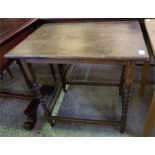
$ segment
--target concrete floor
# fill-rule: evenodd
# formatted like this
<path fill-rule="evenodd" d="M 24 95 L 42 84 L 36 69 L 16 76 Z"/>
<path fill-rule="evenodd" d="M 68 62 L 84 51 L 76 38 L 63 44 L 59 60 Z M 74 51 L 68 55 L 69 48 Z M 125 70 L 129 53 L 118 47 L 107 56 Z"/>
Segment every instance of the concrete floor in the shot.
<path fill-rule="evenodd" d="M 145 91 L 145 95 L 142 99 L 138 96 L 139 86 L 139 82 L 141 71 L 141 67 L 137 67 L 136 72 L 136 77 L 131 92 L 131 96 L 129 105 L 128 110 L 128 114 L 127 125 L 126 130 L 124 134 L 119 134 L 119 128 L 111 126 L 103 125 L 96 125 L 73 123 L 67 123 L 57 122 L 53 128 L 44 120 L 43 113 L 41 106 L 39 107 L 38 112 L 38 120 L 36 125 L 34 129 L 30 131 L 27 131 L 22 128 L 22 124 L 25 118 L 23 112 L 29 102 L 28 100 L 15 99 L 11 98 L 0 98 L 0 136 L 72 136 L 78 136 L 82 137 L 91 136 L 107 136 L 120 137 L 141 136 L 141 135 L 146 117 L 151 99 L 153 87 L 153 84 L 148 84 Z M 121 100 L 118 94 L 118 88 L 112 87 L 76 86 L 69 86 L 67 93 L 65 95 L 62 91 L 61 93 L 56 106 L 54 113 L 61 116 L 79 117 L 83 118 L 104 119 L 112 119 L 116 120 L 120 119 L 121 113 Z M 119 81 L 121 68 L 120 66 L 96 65 L 97 66 L 87 65 L 77 65 L 70 78 L 72 79 L 78 76 L 79 79 L 100 80 L 106 81 L 113 82 Z M 24 81 L 21 73 L 18 66 L 14 64 L 10 67 L 14 74 L 15 78 L 10 80 L 9 76 L 6 72 L 5 76 L 5 80 L 0 80 L 0 89 L 2 90 L 16 92 L 20 93 L 29 94 L 29 91 Z M 39 84 L 53 84 L 53 79 L 50 73 L 50 71 L 47 65 L 33 65 L 34 68 L 37 75 L 37 79 Z M 149 79 L 150 82 L 155 82 L 155 69 L 151 68 Z M 51 97 L 51 96 L 46 96 L 45 99 L 47 103 Z M 152 136 L 155 136 L 155 131 L 154 129 Z"/>

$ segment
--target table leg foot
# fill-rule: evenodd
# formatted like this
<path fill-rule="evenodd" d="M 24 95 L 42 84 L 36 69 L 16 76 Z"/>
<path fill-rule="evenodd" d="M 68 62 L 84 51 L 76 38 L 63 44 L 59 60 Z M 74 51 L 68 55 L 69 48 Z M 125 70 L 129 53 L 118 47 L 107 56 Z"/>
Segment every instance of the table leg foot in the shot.
<path fill-rule="evenodd" d="M 43 85 L 40 90 L 41 96 L 41 98 L 39 99 L 33 99 L 27 107 L 25 111 L 24 112 L 24 113 L 27 117 L 26 121 L 24 123 L 23 127 L 28 130 L 33 128 L 34 127 L 37 120 L 37 110 L 40 103 L 40 102 L 44 102 L 43 99 L 45 95 L 48 95 L 52 93 L 54 88 L 52 87 L 54 86 Z"/>
<path fill-rule="evenodd" d="M 37 111 L 40 101 L 39 99 L 33 99 L 27 107 L 24 112 L 24 113 L 27 117 L 27 118 L 23 125 L 24 129 L 27 129 L 28 130 L 33 128 L 34 127 L 37 120 Z"/>
<path fill-rule="evenodd" d="M 24 129 L 29 130 L 33 129 L 36 123 L 36 116 L 31 116 L 27 117 L 27 118 L 25 122 L 24 121 L 23 127 Z"/>

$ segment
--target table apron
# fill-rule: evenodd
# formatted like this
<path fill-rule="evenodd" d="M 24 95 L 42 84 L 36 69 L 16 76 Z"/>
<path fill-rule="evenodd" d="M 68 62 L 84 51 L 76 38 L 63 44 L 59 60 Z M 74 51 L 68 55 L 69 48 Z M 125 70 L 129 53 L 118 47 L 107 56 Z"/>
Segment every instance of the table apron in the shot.
<path fill-rule="evenodd" d="M 28 62 L 26 63 L 32 63 L 47 64 L 105 64 L 109 65 L 107 64 L 120 65 L 127 65 L 127 62 L 131 60 L 88 60 L 90 59 L 86 60 L 80 60 L 82 59 L 78 60 L 74 60 L 70 59 L 72 60 L 64 59 L 59 60 L 45 59 L 37 59 L 33 58 L 35 59 L 24 59 Z"/>

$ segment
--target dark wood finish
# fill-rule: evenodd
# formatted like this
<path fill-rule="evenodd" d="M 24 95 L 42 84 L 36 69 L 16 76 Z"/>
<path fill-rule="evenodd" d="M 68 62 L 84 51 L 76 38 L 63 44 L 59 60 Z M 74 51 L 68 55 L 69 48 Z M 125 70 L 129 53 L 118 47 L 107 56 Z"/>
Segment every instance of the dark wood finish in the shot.
<path fill-rule="evenodd" d="M 125 67 L 127 66 L 123 65 L 122 70 L 120 81 L 119 90 L 119 95 L 121 96 L 123 93 L 124 89 L 124 85 L 125 71 Z"/>
<path fill-rule="evenodd" d="M 87 60 L 91 61 L 96 60 L 137 60 L 141 61 L 149 59 L 148 53 L 144 41 L 140 26 L 137 21 L 132 21 L 112 22 L 102 22 L 72 23 L 63 23 L 45 24 L 42 26 L 25 40 L 6 55 L 9 58 L 15 58 L 13 57 L 20 58 L 32 58 L 49 59 L 56 60 L 61 59 L 76 60 L 78 61 L 83 60 Z M 139 54 L 139 50 L 143 50 L 144 54 Z"/>
<path fill-rule="evenodd" d="M 139 95 L 140 97 L 144 96 L 145 89 L 147 81 L 149 71 L 150 63 L 147 61 L 145 61 L 143 65 L 143 69 L 141 78 L 140 85 Z"/>
<path fill-rule="evenodd" d="M 134 79 L 135 66 L 135 62 L 128 62 L 127 66 L 125 68 L 125 72 L 124 83 L 123 87 L 122 102 L 122 112 L 121 123 L 122 121 L 120 131 L 122 133 L 124 133 L 126 124 L 127 116 L 128 105 L 130 92 L 130 89 Z"/>
<path fill-rule="evenodd" d="M 4 54 L 5 54 L 10 50 L 13 48 L 23 40 L 30 34 L 38 28 L 40 24 L 38 19 L 0 19 L 0 26 L 1 30 L 0 41 L 0 69 L 1 79 L 3 79 L 3 71 L 6 70 L 10 75 L 13 79 L 13 74 L 9 68 L 8 68 L 11 63 L 13 60 L 8 59 L 4 58 Z M 28 100 L 30 97 L 26 95 L 20 94 L 22 95 L 18 94 L 5 92 L 1 91 L 3 92 L 0 92 L 0 95 L 4 97 L 8 97 L 8 95 L 19 98 L 26 98 L 27 96 Z M 21 65 L 18 62 L 19 66 Z"/>
<path fill-rule="evenodd" d="M 24 113 L 27 117 L 26 121 L 24 123 L 23 127 L 26 129 L 32 129 L 34 126 L 36 122 L 37 118 L 37 110 L 40 103 L 41 103 L 44 108 L 44 96 L 47 94 L 51 94 L 53 91 L 53 87 L 49 86 L 43 86 L 41 89 L 39 86 L 36 82 L 36 76 L 34 75 L 35 73 L 33 71 L 32 66 L 27 63 L 26 61 L 22 60 L 20 60 L 21 65 L 22 63 L 23 71 L 26 73 L 23 75 L 27 76 L 26 79 L 28 82 L 29 80 L 29 87 L 32 93 L 35 97 L 30 103 L 25 110 Z"/>
<path fill-rule="evenodd" d="M 51 101 L 48 106 L 49 111 L 52 112 L 53 111 L 57 100 L 62 89 L 62 83 L 58 82 L 57 81 L 55 85 L 54 89 L 55 87 L 53 94 L 52 93 L 53 97 Z"/>
<path fill-rule="evenodd" d="M 101 121 L 83 119 L 73 118 L 55 117 L 51 116 L 52 112 L 61 89 L 65 90 L 66 83 L 69 82 L 66 78 L 67 76 L 63 66 L 63 64 L 81 64 L 79 63 L 88 64 L 118 64 L 125 65 L 123 74 L 121 78 L 121 84 L 116 86 L 121 86 L 122 106 L 122 116 L 120 121 L 116 121 L 115 124 L 120 125 L 120 132 L 124 133 L 126 124 L 128 104 L 129 100 L 130 91 L 134 78 L 135 67 L 136 61 L 147 61 L 149 58 L 148 54 L 143 38 L 140 27 L 137 21 L 126 21 L 120 22 L 102 22 L 98 23 L 94 22 L 80 23 L 71 23 L 45 24 L 39 29 L 18 46 L 11 51 L 6 57 L 11 58 L 16 58 L 20 60 L 29 80 L 32 84 L 36 86 L 36 83 L 29 66 L 27 63 L 33 62 L 37 63 L 54 64 L 54 63 L 58 64 L 58 67 L 61 79 L 61 83 L 57 84 L 60 85 L 55 90 L 55 97 L 53 98 L 52 105 L 47 105 L 42 100 L 42 105 L 45 113 L 45 117 L 51 124 L 53 127 L 56 120 L 66 121 L 70 121 L 74 120 L 78 122 L 96 123 Z M 40 95 L 38 87 L 35 90 L 35 94 L 39 95 L 38 100 L 43 99 Z M 105 123 L 114 124 L 114 121 L 102 121 Z M 138 54 L 139 50 L 144 50 L 144 55 Z M 18 52 L 22 50 L 22 54 Z"/>
<path fill-rule="evenodd" d="M 152 99 L 149 110 L 147 118 L 145 124 L 143 131 L 143 136 L 150 136 L 152 131 L 155 124 L 155 88 L 154 86 L 154 90 Z M 149 41 L 151 45 L 151 49 L 154 60 L 155 60 L 155 19 L 147 19 L 146 21 L 145 19 L 145 24 L 149 40 Z"/>
<path fill-rule="evenodd" d="M 151 45 L 153 54 L 155 57 L 155 19 L 148 19 L 146 20 L 145 21 L 146 28 L 148 35 Z"/>
<path fill-rule="evenodd" d="M 20 42 L 24 39 L 31 33 L 36 29 L 39 24 L 37 23 L 38 21 L 38 19 L 0 19 L 1 34 L 0 37 L 0 70 L 2 79 L 4 78 L 3 75 L 3 71 L 6 70 L 10 75 L 13 79 L 13 74 L 8 67 L 12 61 L 13 60 L 11 60 L 4 58 L 4 54 L 5 54 L 10 50 L 13 48 Z M 15 94 L 13 93 L 4 92 L 0 92 L 3 97 L 6 95 L 7 98 L 9 94 L 11 95 L 9 96 L 15 97 Z M 23 96 L 23 94 L 16 94 L 18 99 L 19 97 L 24 98 L 26 98 L 26 95 Z M 30 97 L 28 96 L 27 96 L 28 98 Z"/>
<path fill-rule="evenodd" d="M 118 83 L 107 83 L 101 82 L 95 81 L 97 82 L 93 81 L 86 81 L 88 82 L 84 81 L 66 81 L 66 84 L 73 85 L 83 85 L 96 86 L 120 86 L 120 84 Z"/>
<path fill-rule="evenodd" d="M 0 66 L 1 78 L 3 81 L 3 71 L 6 70 L 10 75 L 13 79 L 13 75 L 12 73 L 9 69 L 8 67 L 11 63 L 14 60 L 4 58 L 4 54 L 5 54 L 10 50 L 13 48 L 27 37 L 38 28 L 42 25 L 42 24 L 39 19 L 0 19 L 0 31 L 1 29 L 0 36 Z M 36 114 L 39 102 L 38 98 L 34 94 L 33 96 L 21 94 L 7 92 L 3 92 L 1 89 L 0 94 L 0 96 L 3 97 L 9 97 L 25 99 L 30 99 L 31 101 L 29 105 L 27 107 L 24 112 L 27 117 L 27 119 L 25 123 L 24 124 L 24 128 L 26 129 L 30 129 L 34 127 L 36 120 Z M 32 83 L 27 77 L 27 75 L 24 70 L 19 60 L 16 60 L 24 77 L 26 83 L 29 88 L 31 89 L 33 88 Z M 45 86 L 43 85 L 40 89 L 42 96 L 43 96 L 52 92 L 53 88 L 54 87 L 49 86 Z M 30 70 L 32 74 L 34 79 L 36 78 L 32 68 L 31 64 L 28 64 Z M 55 77 L 54 70 L 51 63 L 50 68 L 55 79 Z"/>
<path fill-rule="evenodd" d="M 0 44 L 2 44 L 6 42 L 7 40 L 11 39 L 11 38 L 27 28 L 27 27 L 32 26 L 32 24 L 36 23 L 39 20 L 37 19 L 17 19 L 14 18 L 10 19 L 0 19 Z"/>
<path fill-rule="evenodd" d="M 93 21 L 97 22 L 110 21 L 126 21 L 139 20 L 139 21 L 141 25 L 142 30 L 144 35 L 144 38 L 148 38 L 147 37 L 145 30 L 144 22 L 144 18 L 123 18 L 119 19 L 113 18 L 99 18 L 101 19 L 97 18 L 82 18 L 84 19 L 76 18 L 77 19 L 71 18 L 56 18 L 50 19 L 46 18 L 48 19 L 40 19 L 40 22 L 45 23 L 64 23 L 69 22 L 67 23 L 80 22 L 95 22 Z M 142 75 L 140 91 L 139 93 L 141 97 L 142 96 L 144 95 L 144 91 L 146 83 L 147 78 L 146 74 L 147 75 L 145 71 L 143 71 Z M 147 67 L 145 68 L 146 65 L 144 65 L 144 69 L 142 70 L 146 70 Z M 16 19 L 17 21 L 20 19 Z M 7 61 L 6 59 L 5 61 Z M 138 64 L 137 66 L 139 66 Z M 152 64 L 151 65 L 152 67 Z"/>
<path fill-rule="evenodd" d="M 150 136 L 152 132 L 155 122 L 155 90 L 154 92 L 150 106 L 149 110 L 145 124 L 143 131 L 143 134 L 142 135 L 146 137 L 146 136 Z"/>
<path fill-rule="evenodd" d="M 147 46 L 148 51 L 150 58 L 150 60 L 149 61 L 145 61 L 143 65 L 142 63 L 143 67 L 143 69 L 141 78 L 140 85 L 139 96 L 142 97 L 144 96 L 145 89 L 146 85 L 148 82 L 147 77 L 148 79 L 149 69 L 150 67 L 154 67 L 155 64 L 154 63 L 152 60 L 153 60 L 152 57 L 153 54 L 150 40 L 148 34 L 146 26 L 146 22 L 144 22 L 148 20 L 144 20 L 143 22 L 140 22 L 141 27 L 145 41 L 145 42 Z M 137 66 L 140 66 L 138 63 Z M 150 19 L 153 20 L 155 19 Z M 153 28 L 152 26 L 151 28 Z"/>
<path fill-rule="evenodd" d="M 41 18 L 40 20 L 44 23 L 72 23 L 76 22 L 74 23 L 79 22 L 96 22 L 111 21 L 131 21 L 136 20 L 142 23 L 144 22 L 145 18 Z"/>
<path fill-rule="evenodd" d="M 50 121 L 52 122 L 56 121 L 60 121 L 75 122 L 81 123 L 96 124 L 100 124 L 109 125 L 113 125 L 120 126 L 121 121 L 120 123 L 120 121 L 116 121 L 110 120 L 112 121 L 108 120 L 110 121 L 104 120 L 93 120 L 87 119 L 73 118 L 64 117 L 56 116 L 52 116 Z M 54 125 L 53 123 L 52 126 Z"/>
<path fill-rule="evenodd" d="M 36 99 L 31 101 L 31 102 L 28 106 L 24 112 L 27 117 L 27 118 L 24 124 L 24 128 L 27 129 L 32 129 L 34 126 L 36 122 L 37 109 L 39 105 L 41 96 L 40 89 L 38 85 L 35 80 L 35 76 L 33 76 L 31 69 L 32 71 L 32 67 L 30 70 L 30 66 L 27 63 L 27 62 L 23 60 L 20 61 L 21 63 L 26 76 L 28 77 L 26 78 L 29 82 L 30 85 L 29 86 L 33 95 L 36 96 Z"/>
<path fill-rule="evenodd" d="M 14 93 L 16 94 L 12 93 L 6 92 L 1 91 L 0 93 L 0 97 L 4 97 L 13 98 L 28 99 L 30 99 L 30 100 L 35 98 L 35 96 L 30 95 L 20 94 Z"/>
<path fill-rule="evenodd" d="M 7 33 L 8 33 L 14 29 L 15 29 L 19 26 L 30 20 L 31 19 L 21 18 L 1 18 L 0 21 L 0 36 L 5 35 Z"/>
<path fill-rule="evenodd" d="M 66 92 L 66 72 L 65 72 L 62 64 L 58 64 L 58 68 L 61 79 L 62 84 L 63 82 L 62 88 L 63 86 L 63 91 Z"/>
<path fill-rule="evenodd" d="M 90 59 L 91 60 L 87 59 L 88 58 L 82 59 L 74 59 L 72 58 L 71 60 L 66 58 L 64 59 L 46 59 L 48 58 L 44 59 L 37 58 L 29 59 L 28 57 L 27 62 L 30 63 L 37 63 L 39 62 L 41 64 L 47 64 L 45 63 L 52 64 L 50 63 L 55 64 L 68 64 L 68 62 L 71 64 L 90 64 L 90 60 L 91 61 L 91 64 L 110 64 L 119 65 L 123 65 L 121 64 L 125 65 L 127 64 L 127 60 L 122 60 L 118 61 L 114 60 L 104 60 L 104 61 L 100 59 L 92 59 L 94 60 Z"/>
<path fill-rule="evenodd" d="M 135 62 L 128 62 L 126 66 L 123 67 L 123 70 L 121 78 L 121 83 L 116 85 L 112 84 L 106 84 L 104 85 L 111 86 L 119 86 L 121 85 L 122 106 L 122 116 L 121 121 L 109 121 L 91 120 L 75 118 L 70 118 L 55 116 L 51 116 L 51 114 L 54 108 L 55 103 L 56 105 L 56 99 L 52 104 L 52 109 L 51 107 L 50 112 L 45 112 L 46 114 L 45 116 L 48 121 L 51 125 L 52 126 L 54 126 L 55 122 L 58 121 L 68 121 L 72 122 L 73 121 L 83 123 L 95 123 L 104 124 L 115 125 L 119 125 L 120 127 L 120 132 L 123 133 L 124 133 L 126 124 L 127 116 L 127 112 L 129 99 L 130 89 L 134 79 L 135 66 Z M 78 85 L 98 85 L 103 83 L 97 82 L 99 83 L 89 82 L 73 82 L 75 83 L 65 81 L 64 78 L 64 72 L 62 68 L 63 67 L 59 65 L 60 74 L 62 85 L 61 89 L 62 88 L 64 89 L 64 85 L 71 83 L 71 84 Z M 58 93 L 57 95 L 59 95 L 61 88 Z M 59 96 L 55 97 L 57 98 Z"/>
<path fill-rule="evenodd" d="M 13 48 L 20 42 L 23 40 L 31 33 L 36 29 L 37 19 L 29 19 L 25 20 L 28 22 L 24 23 L 26 22 L 23 23 L 23 19 L 22 22 L 23 24 L 17 22 L 14 23 L 12 19 L 10 24 L 9 22 L 10 29 L 6 32 L 4 33 L 3 31 L 3 35 L 0 36 L 0 70 L 7 68 L 7 67 L 11 62 L 12 61 L 5 58 L 4 59 L 4 54 L 5 54 Z M 3 21 L 1 24 L 4 24 L 4 27 L 8 27 L 7 23 L 8 21 L 8 19 L 7 18 L 7 22 L 4 23 L 4 18 Z M 11 22 L 13 26 L 12 27 L 10 26 Z M 31 25 L 34 24 L 33 26 Z M 16 29 L 15 27 L 16 24 Z M 2 28 L 2 25 L 1 26 Z"/>
<path fill-rule="evenodd" d="M 56 81 L 55 69 L 54 68 L 53 64 L 49 64 L 50 70 L 52 74 L 55 81 Z"/>

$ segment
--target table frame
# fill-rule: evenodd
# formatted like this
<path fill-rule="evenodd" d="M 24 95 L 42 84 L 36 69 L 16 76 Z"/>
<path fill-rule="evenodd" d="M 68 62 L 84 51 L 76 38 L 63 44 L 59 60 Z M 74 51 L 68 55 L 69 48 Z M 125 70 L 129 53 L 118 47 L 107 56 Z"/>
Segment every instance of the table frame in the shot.
<path fill-rule="evenodd" d="M 36 97 L 36 101 L 34 105 L 32 105 L 31 111 L 26 112 L 28 122 L 33 122 L 36 118 L 36 114 L 39 103 L 41 103 L 44 109 L 45 113 L 45 117 L 47 121 L 51 123 L 52 126 L 55 119 L 56 120 L 74 121 L 81 122 L 94 123 L 96 122 L 101 123 L 101 121 L 83 120 L 76 119 L 69 118 L 71 119 L 62 118 L 51 116 L 51 114 L 57 99 L 62 88 L 63 88 L 65 92 L 65 86 L 67 83 L 70 84 L 78 84 L 83 85 L 81 84 L 90 85 L 100 85 L 113 86 L 113 84 L 98 83 L 90 82 L 86 84 L 86 83 L 73 82 L 65 81 L 64 76 L 65 78 L 65 75 L 61 65 L 64 64 L 95 64 L 114 64 L 121 65 L 123 66 L 122 70 L 122 74 L 120 82 L 120 84 L 114 84 L 115 86 L 119 86 L 119 90 L 120 94 L 122 97 L 122 117 L 120 121 L 114 123 L 110 121 L 109 122 L 105 121 L 102 121 L 102 123 L 119 125 L 121 133 L 123 133 L 125 129 L 127 114 L 128 103 L 129 101 L 130 89 L 132 85 L 134 77 L 135 65 L 138 60 L 111 60 L 104 60 L 98 59 L 90 60 L 84 59 L 86 60 L 78 59 L 45 59 L 27 58 L 23 58 L 25 59 L 20 59 L 21 64 L 25 74 L 28 83 L 30 83 L 30 87 L 29 87 L 32 92 Z M 28 65 L 30 63 L 35 63 L 54 64 L 58 64 L 59 71 L 61 79 L 61 84 L 58 84 L 59 86 L 54 90 L 53 94 L 54 98 L 51 105 L 47 106 L 44 102 L 43 98 L 38 85 L 36 82 L 36 80 L 32 67 Z M 40 20 L 44 25 L 44 23 L 63 22 L 76 22 L 83 21 L 81 22 L 93 21 L 97 22 L 98 21 L 103 21 L 107 20 L 107 19 L 40 19 Z M 146 78 L 144 75 L 141 82 L 141 86 L 144 86 L 141 90 L 144 90 L 147 76 Z M 122 21 L 125 20 L 134 20 L 132 19 L 122 19 Z M 121 20 L 119 19 L 108 19 L 109 20 Z M 143 72 L 145 76 L 145 68 Z M 145 62 L 145 59 L 140 61 Z M 146 60 L 146 65 L 148 61 L 149 60 Z M 138 19 L 142 21 L 144 19 Z M 33 114 L 31 113 L 35 113 L 35 117 Z M 57 81 L 56 84 L 57 85 Z"/>
<path fill-rule="evenodd" d="M 20 59 L 20 61 L 28 79 L 31 84 L 30 88 L 32 92 L 36 97 L 37 101 L 34 105 L 34 106 L 36 110 L 40 102 L 44 110 L 44 114 L 47 121 L 53 126 L 55 121 L 71 121 L 87 123 L 111 124 L 120 126 L 120 132 L 124 134 L 126 124 L 127 116 L 128 103 L 129 101 L 130 89 L 134 79 L 135 65 L 135 61 L 129 60 L 122 61 L 114 60 L 113 61 L 109 60 L 103 61 L 105 60 L 99 61 L 101 60 L 71 60 L 69 61 L 65 59 L 61 60 L 44 59 L 40 62 L 40 59 Z M 119 86 L 119 91 L 122 98 L 122 114 L 121 119 L 120 121 L 104 120 L 93 120 L 74 118 L 68 118 L 56 116 L 51 115 L 55 105 L 61 89 L 66 90 L 65 88 L 66 84 L 94 85 Z M 124 66 L 122 72 L 121 81 L 120 79 L 120 84 L 116 84 L 94 83 L 93 82 L 87 83 L 80 83 L 74 82 L 72 83 L 68 81 L 66 81 L 65 77 L 66 77 L 65 73 L 63 69 L 63 64 L 113 64 L 119 64 Z M 48 63 L 53 64 L 58 64 L 59 74 L 60 72 L 61 84 L 60 82 L 56 82 L 56 87 L 54 93 L 54 98 L 53 98 L 51 103 L 47 106 L 40 92 L 40 90 L 38 84 L 36 83 L 36 79 L 33 72 L 31 67 L 27 64 L 30 63 L 35 63 L 41 63 L 48 64 Z M 26 113 L 27 116 L 29 120 L 33 120 L 34 119 L 31 115 L 33 114 Z"/>

